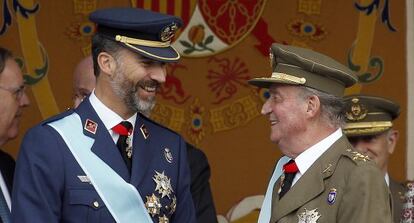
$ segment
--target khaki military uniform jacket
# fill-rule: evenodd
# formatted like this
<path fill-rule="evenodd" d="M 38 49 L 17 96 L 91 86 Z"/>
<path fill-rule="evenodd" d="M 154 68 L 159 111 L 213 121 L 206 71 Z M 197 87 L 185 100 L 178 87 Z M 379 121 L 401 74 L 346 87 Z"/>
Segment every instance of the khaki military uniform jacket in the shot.
<path fill-rule="evenodd" d="M 390 177 L 389 183 L 389 187 L 392 197 L 393 206 L 392 204 L 393 209 L 393 213 L 394 223 L 399 223 L 402 216 L 402 213 L 404 201 L 404 196 L 406 189 L 404 185 L 394 180 Z"/>
<path fill-rule="evenodd" d="M 278 192 L 281 183 L 279 178 L 273 190 L 272 205 L 271 223 L 310 223 L 314 222 L 323 223 L 388 223 L 392 222 L 389 193 L 383 175 L 373 162 L 368 160 L 367 157 L 353 151 L 352 147 L 343 135 L 325 152 L 312 165 L 291 189 L 279 201 Z"/>

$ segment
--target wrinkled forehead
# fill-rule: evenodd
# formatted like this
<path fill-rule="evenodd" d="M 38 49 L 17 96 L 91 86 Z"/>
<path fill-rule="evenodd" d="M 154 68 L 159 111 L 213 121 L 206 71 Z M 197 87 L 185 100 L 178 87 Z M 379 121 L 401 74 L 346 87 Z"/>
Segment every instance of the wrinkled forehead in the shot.
<path fill-rule="evenodd" d="M 12 84 L 17 82 L 20 86 L 20 83 L 23 83 L 23 75 L 21 69 L 17 63 L 13 58 L 11 58 L 6 60 L 5 66 L 3 70 L 0 74 L 0 83 L 6 82 L 4 83 L 7 84 Z"/>

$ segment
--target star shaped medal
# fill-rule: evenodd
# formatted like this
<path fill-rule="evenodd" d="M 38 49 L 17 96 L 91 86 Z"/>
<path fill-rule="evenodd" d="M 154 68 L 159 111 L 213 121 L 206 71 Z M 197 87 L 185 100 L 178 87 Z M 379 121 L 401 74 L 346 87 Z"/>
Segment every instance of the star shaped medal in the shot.
<path fill-rule="evenodd" d="M 156 185 L 155 191 L 157 191 L 160 195 L 161 193 L 161 198 L 163 198 L 166 196 L 170 199 L 171 199 L 170 196 L 173 191 L 170 179 L 164 174 L 164 170 L 162 173 L 155 171 L 156 174 L 154 175 L 153 180 L 155 181 Z"/>

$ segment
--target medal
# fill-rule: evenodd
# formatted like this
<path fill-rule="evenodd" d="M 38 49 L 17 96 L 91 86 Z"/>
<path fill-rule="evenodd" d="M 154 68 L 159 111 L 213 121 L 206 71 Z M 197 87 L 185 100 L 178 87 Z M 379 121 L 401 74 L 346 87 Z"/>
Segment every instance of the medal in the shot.
<path fill-rule="evenodd" d="M 159 215 L 160 213 L 161 206 L 160 199 L 153 194 L 150 196 L 146 196 L 146 200 L 145 207 L 146 207 L 149 214 L 153 217 L 156 215 Z"/>
<path fill-rule="evenodd" d="M 302 213 L 298 215 L 298 219 L 299 219 L 298 223 L 317 223 L 317 221 L 321 216 L 316 210 L 318 209 L 314 209 L 309 211 L 305 208 L 303 213 L 302 211 Z"/>
<path fill-rule="evenodd" d="M 169 223 L 169 221 L 168 216 L 167 218 L 164 214 L 162 217 L 159 217 L 159 223 Z"/>
<path fill-rule="evenodd" d="M 126 142 L 127 146 L 125 150 L 128 158 L 131 159 L 132 155 L 132 138 L 130 134 L 128 134 L 128 136 L 126 140 Z"/>
<path fill-rule="evenodd" d="M 170 197 L 170 196 L 173 191 L 170 180 L 164 173 L 164 171 L 161 173 L 155 171 L 156 173 L 153 178 L 154 182 L 155 180 L 156 186 L 155 191 L 157 191 L 160 195 L 161 193 L 161 198 L 164 198 L 166 195 L 169 199 Z"/>

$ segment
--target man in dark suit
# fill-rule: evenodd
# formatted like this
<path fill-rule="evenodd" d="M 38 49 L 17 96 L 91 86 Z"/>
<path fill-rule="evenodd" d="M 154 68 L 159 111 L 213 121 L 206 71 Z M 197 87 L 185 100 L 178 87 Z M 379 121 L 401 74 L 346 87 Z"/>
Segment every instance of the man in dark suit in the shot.
<path fill-rule="evenodd" d="M 18 134 L 20 120 L 23 110 L 23 108 L 28 106 L 30 102 L 25 92 L 25 87 L 21 70 L 17 63 L 15 61 L 10 51 L 4 48 L 0 47 L 0 127 L 0 147 L 10 140 L 16 138 Z M 0 202 L 6 201 L 9 211 L 11 203 L 10 195 L 12 187 L 13 176 L 15 165 L 15 161 L 11 156 L 0 149 L 0 187 L 3 198 Z M 0 222 L 4 219 L 1 215 Z"/>
<path fill-rule="evenodd" d="M 206 156 L 203 151 L 199 149 L 188 143 L 187 144 L 187 154 L 191 175 L 191 185 L 190 185 L 192 197 L 194 203 L 196 214 L 197 219 L 197 223 L 213 223 L 217 222 L 217 218 L 209 181 L 210 177 L 210 167 Z"/>
<path fill-rule="evenodd" d="M 311 50 L 298 47 L 274 44 L 271 47 L 271 61 L 273 70 L 271 76 L 253 79 L 248 82 L 259 87 L 269 88 L 269 97 L 262 107 L 261 114 L 268 116 L 271 130 L 270 138 L 279 148 L 284 155 L 283 160 L 287 161 L 280 170 L 276 167 L 277 173 L 284 173 L 277 178 L 275 185 L 269 185 L 273 190 L 266 194 L 264 206 L 261 210 L 259 222 L 282 223 L 312 222 L 325 223 L 335 222 L 339 223 L 352 222 L 377 223 L 381 222 L 389 223 L 391 219 L 390 203 L 387 188 L 382 175 L 373 162 L 366 156 L 354 151 L 352 147 L 342 132 L 343 118 L 342 111 L 343 107 L 342 98 L 345 88 L 352 86 L 358 80 L 351 70 L 329 57 Z M 262 212 L 268 217 L 263 217 Z"/>
<path fill-rule="evenodd" d="M 94 11 L 89 18 L 97 24 L 97 31 L 92 41 L 92 50 L 94 69 L 97 81 L 95 90 L 76 108 L 49 119 L 29 130 L 23 141 L 16 168 L 12 214 L 14 222 L 50 222 L 120 222 L 124 223 L 135 222 L 158 222 L 167 223 L 196 222 L 194 207 L 190 191 L 190 177 L 184 140 L 180 135 L 154 122 L 139 112 L 153 107 L 157 88 L 165 82 L 166 74 L 165 63 L 177 62 L 180 56 L 171 45 L 171 41 L 176 31 L 183 24 L 180 18 L 136 8 L 111 8 Z"/>
<path fill-rule="evenodd" d="M 395 150 L 399 134 L 398 130 L 393 128 L 393 121 L 400 115 L 400 108 L 398 104 L 388 99 L 380 97 L 359 94 L 357 95 L 351 95 L 344 98 L 346 105 L 346 124 L 344 132 L 355 149 L 374 160 L 384 175 L 385 180 L 391 192 L 393 204 L 393 214 L 394 222 L 400 222 L 404 200 L 405 188 L 403 184 L 396 181 L 388 175 L 388 168 L 389 158 Z"/>

